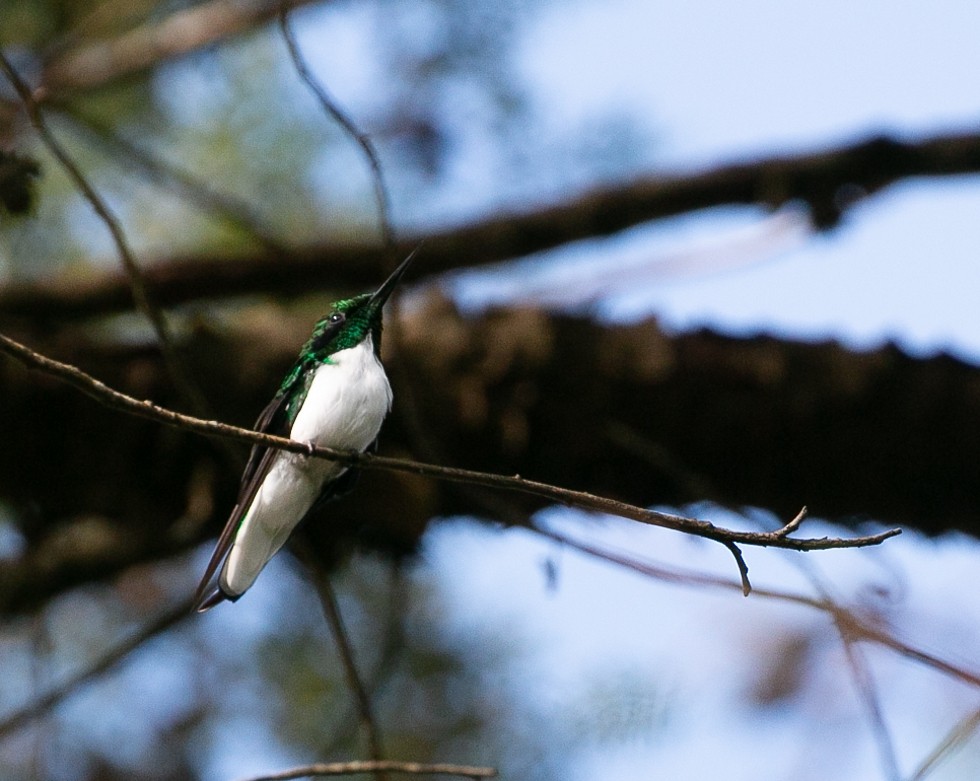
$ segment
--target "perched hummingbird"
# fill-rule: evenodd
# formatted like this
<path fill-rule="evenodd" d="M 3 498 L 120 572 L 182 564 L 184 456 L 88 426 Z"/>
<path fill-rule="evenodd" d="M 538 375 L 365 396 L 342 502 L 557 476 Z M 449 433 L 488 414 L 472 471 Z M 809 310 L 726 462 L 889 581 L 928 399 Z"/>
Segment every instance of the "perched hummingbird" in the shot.
<path fill-rule="evenodd" d="M 413 258 L 414 252 L 399 265 L 377 291 L 336 302 L 317 324 L 272 401 L 263 411 L 255 426 L 256 430 L 330 448 L 363 452 L 373 447 L 392 400 L 392 392 L 380 358 L 383 307 Z M 196 594 L 196 608 L 201 613 L 225 600 L 234 601 L 240 598 L 302 520 L 325 501 L 345 493 L 353 484 L 356 472 L 341 463 L 256 445 L 245 468 L 238 498 L 210 560 Z M 216 584 L 209 589 L 213 576 L 220 566 Z"/>

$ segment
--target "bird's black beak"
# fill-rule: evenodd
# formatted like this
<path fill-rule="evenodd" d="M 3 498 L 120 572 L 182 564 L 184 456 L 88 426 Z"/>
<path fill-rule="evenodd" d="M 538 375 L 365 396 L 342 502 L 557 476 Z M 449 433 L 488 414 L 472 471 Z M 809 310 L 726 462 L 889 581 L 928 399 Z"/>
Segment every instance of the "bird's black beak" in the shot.
<path fill-rule="evenodd" d="M 379 311 L 384 305 L 398 284 L 406 270 L 418 252 L 419 247 L 416 247 L 398 266 L 372 296 L 369 300 L 369 306 L 372 311 Z"/>

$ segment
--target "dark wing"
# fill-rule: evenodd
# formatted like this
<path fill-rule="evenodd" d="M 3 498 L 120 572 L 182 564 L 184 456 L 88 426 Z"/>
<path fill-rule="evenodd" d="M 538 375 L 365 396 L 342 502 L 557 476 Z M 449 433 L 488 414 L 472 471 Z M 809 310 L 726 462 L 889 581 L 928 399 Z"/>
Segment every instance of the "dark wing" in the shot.
<path fill-rule="evenodd" d="M 211 580 L 227 554 L 243 518 L 268 472 L 277 450 L 258 445 L 252 448 L 249 460 L 244 471 L 237 501 L 223 530 L 195 594 L 195 609 L 204 611 L 209 605 L 210 595 L 207 590 Z M 289 393 L 280 392 L 262 412 L 254 427 L 256 431 L 288 437 L 290 427 L 287 411 Z"/>

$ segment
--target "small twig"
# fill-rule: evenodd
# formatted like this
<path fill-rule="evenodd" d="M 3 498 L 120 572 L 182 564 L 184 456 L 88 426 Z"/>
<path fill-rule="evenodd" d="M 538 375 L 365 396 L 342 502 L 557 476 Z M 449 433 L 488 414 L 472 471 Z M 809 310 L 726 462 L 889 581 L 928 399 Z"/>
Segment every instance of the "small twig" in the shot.
<path fill-rule="evenodd" d="M 528 494 L 582 509 L 615 515 L 643 523 L 694 535 L 718 542 L 805 551 L 865 547 L 879 544 L 902 532 L 896 528 L 876 534 L 852 538 L 789 538 L 777 532 L 744 532 L 720 527 L 710 522 L 646 509 L 616 500 L 523 478 L 449 467 L 409 460 L 317 447 L 313 456 L 363 468 L 407 472 L 442 480 Z M 148 401 L 141 401 L 113 389 L 74 366 L 44 356 L 0 333 L 0 349 L 28 365 L 39 369 L 68 383 L 110 408 L 211 437 L 221 437 L 309 455 L 309 444 L 178 413 Z"/>
<path fill-rule="evenodd" d="M 401 620 L 405 610 L 405 601 L 407 596 L 404 589 L 399 588 L 399 563 L 393 560 L 390 564 L 392 581 L 386 601 L 388 608 L 382 638 L 378 643 L 371 645 L 375 655 L 375 660 L 371 670 L 363 675 L 365 687 L 370 698 L 383 686 L 387 684 L 394 672 L 395 661 L 404 649 L 404 631 Z M 333 727 L 328 726 L 322 731 L 330 737 L 321 746 L 318 753 L 324 756 L 334 754 L 351 739 L 353 733 L 350 726 L 352 722 L 357 723 L 356 714 L 348 707 L 334 713 Z"/>
<path fill-rule="evenodd" d="M 32 125 L 49 151 L 57 160 L 108 230 L 127 276 L 135 305 L 150 323 L 157 337 L 163 357 L 175 386 L 190 409 L 201 415 L 207 415 L 207 404 L 198 387 L 187 372 L 175 346 L 173 337 L 163 311 L 152 301 L 144 275 L 132 253 L 120 222 L 49 128 L 31 90 L 5 55 L 0 50 L 0 68 L 14 88 Z"/>
<path fill-rule="evenodd" d="M 314 94 L 327 114 L 334 120 L 361 149 L 371 169 L 372 181 L 383 245 L 386 250 L 394 247 L 394 234 L 390 218 L 390 203 L 377 151 L 367 134 L 361 132 L 356 125 L 344 112 L 331 97 L 326 89 L 313 75 L 300 50 L 289 21 L 290 7 L 283 1 L 279 14 L 279 24 L 292 62 L 299 76 Z"/>
<path fill-rule="evenodd" d="M 182 619 L 191 614 L 192 601 L 188 600 L 170 610 L 109 650 L 88 666 L 74 674 L 44 695 L 4 717 L 0 721 L 0 738 L 21 728 L 67 698 L 83 685 L 107 672 L 148 640 L 172 627 Z"/>
<path fill-rule="evenodd" d="M 774 532 L 775 535 L 784 538 L 799 529 L 802 523 L 808 515 L 808 509 L 805 505 L 794 518 L 782 527 Z"/>
<path fill-rule="evenodd" d="M 431 764 L 393 760 L 373 761 L 357 760 L 359 761 L 331 763 L 318 763 L 272 774 L 249 778 L 242 781 L 286 781 L 311 776 L 322 776 L 345 775 L 378 772 L 392 772 L 421 775 L 450 775 L 476 779 L 496 777 L 497 772 L 494 768 L 440 763 Z"/>
<path fill-rule="evenodd" d="M 748 597 L 752 590 L 748 575 L 749 570 L 741 550 L 736 543 L 729 541 L 722 541 L 726 548 L 732 553 L 737 565 L 741 580 L 743 596 Z"/>

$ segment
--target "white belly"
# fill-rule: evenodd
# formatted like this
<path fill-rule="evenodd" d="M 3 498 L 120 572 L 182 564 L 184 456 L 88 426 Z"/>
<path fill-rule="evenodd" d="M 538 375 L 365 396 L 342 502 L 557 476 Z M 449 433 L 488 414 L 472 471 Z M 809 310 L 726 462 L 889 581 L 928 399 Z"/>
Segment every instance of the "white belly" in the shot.
<path fill-rule="evenodd" d="M 391 406 L 392 394 L 385 372 L 374 352 L 370 335 L 357 346 L 332 355 L 330 363 L 321 365 L 317 370 L 306 398 L 293 424 L 290 434 L 291 439 L 336 449 L 363 451 L 376 439 L 383 421 Z M 324 484 L 343 473 L 345 467 L 334 462 L 281 451 L 276 456 L 268 474 L 241 524 L 221 574 L 221 586 L 228 594 L 237 595 L 248 589 L 269 560 L 282 546 L 318 497 Z"/>
<path fill-rule="evenodd" d="M 322 365 L 318 368 L 306 399 L 294 422 L 290 436 L 297 441 L 312 441 L 319 445 L 339 449 L 364 450 L 377 436 L 384 418 L 391 407 L 392 392 L 382 365 L 375 355 L 372 338 L 368 336 L 360 345 L 332 355 L 332 363 Z M 330 467 L 330 462 L 320 461 Z"/>

